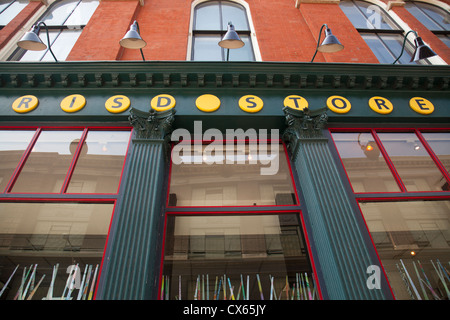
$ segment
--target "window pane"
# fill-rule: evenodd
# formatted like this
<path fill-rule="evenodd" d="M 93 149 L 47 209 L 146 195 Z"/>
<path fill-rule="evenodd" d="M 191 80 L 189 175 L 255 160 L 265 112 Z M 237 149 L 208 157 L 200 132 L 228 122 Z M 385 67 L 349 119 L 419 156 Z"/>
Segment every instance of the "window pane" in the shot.
<path fill-rule="evenodd" d="M 222 9 L 222 26 L 223 30 L 227 30 L 228 22 L 231 21 L 237 31 L 240 30 L 249 30 L 245 8 L 240 5 L 234 3 L 226 2 L 222 2 L 221 11 Z"/>
<path fill-rule="evenodd" d="M 369 22 L 368 23 L 367 19 L 357 7 L 350 1 L 341 1 L 339 4 L 340 7 L 345 14 L 352 23 L 355 28 L 368 29 L 374 29 L 373 25 Z"/>
<path fill-rule="evenodd" d="M 384 35 L 380 35 L 381 39 L 393 54 L 395 58 L 391 63 L 400 55 L 404 39 L 404 37 L 400 35 L 388 35 L 382 34 Z M 404 64 L 416 64 L 416 62 L 411 62 L 412 53 L 410 50 L 410 46 L 407 41 L 406 45 L 405 43 L 405 48 L 403 53 L 397 63 Z"/>
<path fill-rule="evenodd" d="M 82 31 L 81 29 L 77 30 L 69 30 L 65 29 L 60 32 L 58 36 L 53 42 L 51 48 L 57 59 L 62 61 L 66 59 L 76 42 Z M 47 51 L 41 61 L 54 61 L 54 59 L 50 52 L 51 51 Z"/>
<path fill-rule="evenodd" d="M 439 159 L 448 172 L 450 172 L 450 133 L 422 133 L 427 142 L 431 147 L 433 151 Z"/>
<path fill-rule="evenodd" d="M 49 26 L 62 26 L 68 18 L 75 8 L 78 2 L 79 1 L 65 1 L 52 7 L 50 12 L 44 17 L 43 21 Z"/>
<path fill-rule="evenodd" d="M 198 61 L 222 61 L 223 59 L 222 54 L 222 50 L 218 43 L 221 39 L 221 35 L 196 35 L 193 40 L 193 60 Z"/>
<path fill-rule="evenodd" d="M 130 131 L 90 131 L 83 146 L 67 191 L 69 193 L 117 193 L 129 139 Z"/>
<path fill-rule="evenodd" d="M 288 205 L 296 203 L 295 193 L 283 145 L 277 143 L 267 144 L 267 152 L 261 147 L 265 144 L 246 144 L 233 145 L 228 149 L 217 143 L 208 145 L 195 146 L 179 144 L 174 147 L 172 154 L 172 168 L 170 186 L 171 205 L 184 206 L 243 206 L 266 205 Z"/>
<path fill-rule="evenodd" d="M 221 30 L 221 18 L 219 5 L 219 1 L 210 1 L 203 5 L 198 5 L 195 9 L 195 24 L 193 28 L 195 30 Z"/>
<path fill-rule="evenodd" d="M 422 10 L 436 22 L 440 25 L 442 30 L 450 30 L 450 14 L 442 9 L 436 6 L 430 4 L 422 3 L 416 3 Z"/>
<path fill-rule="evenodd" d="M 414 4 L 410 2 L 406 2 L 405 4 L 405 8 L 418 20 L 430 30 L 442 30 L 444 29 L 435 22 L 428 16 L 417 6 Z"/>
<path fill-rule="evenodd" d="M 360 203 L 361 209 L 396 299 L 418 299 L 416 292 L 420 295 L 421 299 L 435 300 L 435 293 L 436 298 L 446 300 L 450 298 L 446 292 L 443 282 L 439 278 L 441 274 L 448 287 L 449 282 L 442 270 L 445 268 L 449 271 L 450 253 L 450 201 L 410 201 L 408 202 L 390 202 Z M 405 275 L 408 271 L 409 278 Z"/>
<path fill-rule="evenodd" d="M 99 1 L 95 0 L 93 1 L 84 1 L 79 4 L 74 11 L 70 16 L 65 23 L 65 25 L 69 26 L 73 26 L 77 27 L 81 26 L 86 25 L 95 11 L 99 4 Z"/>
<path fill-rule="evenodd" d="M 5 9 L 3 7 L 8 5 L 8 3 L 6 4 L 0 4 L 0 25 L 5 26 L 13 19 L 17 16 L 24 7 L 28 5 L 29 1 L 25 0 L 16 0 L 10 5 Z M 12 1 L 6 1 L 10 3 Z"/>
<path fill-rule="evenodd" d="M 24 272 L 24 267 L 28 270 L 36 265 L 35 286 L 45 273 L 45 278 L 33 296 L 33 300 L 40 300 L 46 297 L 49 291 L 54 268 L 58 266 L 52 294 L 53 299 L 66 298 L 70 290 L 64 290 L 68 278 L 69 266 L 78 264 L 81 280 L 86 272 L 91 272 L 88 285 L 88 293 L 94 278 L 95 268 L 101 263 L 114 204 L 52 203 L 0 203 L 0 280 L 4 285 L 18 264 L 19 266 L 7 289 L 2 295 L 2 299 L 12 300 L 19 290 Z M 71 295 L 73 300 L 77 299 L 80 290 L 75 288 Z M 26 280 L 23 292 L 29 282 L 31 274 Z M 29 296 L 31 289 L 29 289 L 25 297 Z"/>
<path fill-rule="evenodd" d="M 250 36 L 244 35 L 239 35 L 241 39 L 245 44 L 244 46 L 238 49 L 230 49 L 229 56 L 229 61 L 255 61 L 252 48 L 252 44 L 250 38 Z M 223 49 L 224 51 L 224 59 L 226 59 L 227 51 L 227 49 Z"/>
<path fill-rule="evenodd" d="M 422 144 L 414 133 L 377 133 L 402 180 L 406 187 L 407 191 L 426 191 L 441 190 L 444 178 Z"/>
<path fill-rule="evenodd" d="M 5 130 L 1 130 L 0 133 L 0 192 L 3 192 L 19 162 L 30 142 L 32 138 L 36 131 L 23 131 Z"/>
<path fill-rule="evenodd" d="M 436 36 L 450 48 L 450 37 L 447 35 L 436 35 Z"/>
<path fill-rule="evenodd" d="M 361 34 L 362 37 L 375 55 L 381 64 L 382 63 L 392 63 L 396 59 L 386 47 L 378 36 L 373 34 Z"/>
<path fill-rule="evenodd" d="M 374 28 L 380 30 L 387 30 L 398 29 L 398 28 L 386 12 L 378 6 L 368 2 L 364 1 L 355 1 L 355 3 L 366 17 L 367 21 L 369 21 Z"/>
<path fill-rule="evenodd" d="M 399 192 L 400 190 L 375 141 L 371 133 L 332 133 L 333 138 L 341 158 L 350 181 L 355 192 Z"/>
<path fill-rule="evenodd" d="M 286 300 L 299 299 L 317 299 L 312 272 L 297 214 L 281 214 L 283 215 L 219 216 L 169 216 L 167 222 L 163 277 L 165 285 L 160 297 L 164 299 L 201 300 L 223 300 L 225 295 L 227 300 L 234 298 L 238 300 L 247 299 L 251 300 L 270 299 Z M 302 286 L 305 290 L 301 292 L 296 290 Z M 233 288 L 233 298 L 229 288 Z"/>
<path fill-rule="evenodd" d="M 12 192 L 37 193 L 59 193 L 63 184 L 69 168 L 79 140 L 83 131 L 43 131 L 40 135 L 21 171 L 18 178 L 13 187 Z"/>

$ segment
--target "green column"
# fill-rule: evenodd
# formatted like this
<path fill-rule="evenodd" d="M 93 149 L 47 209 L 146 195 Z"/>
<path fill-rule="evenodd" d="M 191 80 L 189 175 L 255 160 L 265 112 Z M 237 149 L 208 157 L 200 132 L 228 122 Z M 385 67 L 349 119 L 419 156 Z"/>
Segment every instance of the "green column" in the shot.
<path fill-rule="evenodd" d="M 126 169 L 122 179 L 120 195 L 116 206 L 103 265 L 98 292 L 97 299 L 124 299 L 131 300 L 156 299 L 160 264 L 165 209 L 165 201 L 167 193 L 167 174 L 169 145 L 168 141 L 175 110 L 160 112 L 144 112 L 131 108 L 130 115 L 130 121 L 134 128 L 132 141 L 127 159 Z"/>
<path fill-rule="evenodd" d="M 380 272 L 380 289 L 375 288 L 371 289 L 367 285 L 368 278 L 373 274 L 367 272 L 369 266 L 374 265 L 381 267 L 371 242 L 367 229 L 364 230 L 364 224 L 355 199 L 350 197 L 346 190 L 329 147 L 328 140 L 324 133 L 323 128 L 327 121 L 326 109 L 315 111 L 307 109 L 300 111 L 290 108 L 285 108 L 286 122 L 288 126 L 283 136 L 289 147 L 303 200 L 302 208 L 309 240 L 313 251 L 312 255 L 318 272 L 320 285 L 325 299 L 390 299 L 390 292 L 384 274 Z"/>

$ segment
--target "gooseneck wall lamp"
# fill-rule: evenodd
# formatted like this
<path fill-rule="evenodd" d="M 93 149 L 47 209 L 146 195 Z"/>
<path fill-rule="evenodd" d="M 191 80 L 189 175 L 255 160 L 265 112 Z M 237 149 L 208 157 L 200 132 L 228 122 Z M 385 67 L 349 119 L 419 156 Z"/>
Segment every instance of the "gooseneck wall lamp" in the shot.
<path fill-rule="evenodd" d="M 405 34 L 401 51 L 400 55 L 397 58 L 393 63 L 394 64 L 399 60 L 402 55 L 404 51 L 407 38 L 407 37 L 409 33 L 413 33 L 417 37 L 414 39 L 415 49 L 415 50 L 411 58 L 410 62 L 415 62 L 424 59 L 432 57 L 437 55 L 429 46 L 425 45 L 422 39 L 418 35 L 416 31 L 412 30 L 410 30 Z"/>
<path fill-rule="evenodd" d="M 119 42 L 120 45 L 125 48 L 132 49 L 140 49 L 141 55 L 143 60 L 145 61 L 144 55 L 142 50 L 147 44 L 141 37 L 140 35 L 139 26 L 137 22 L 138 21 L 134 21 L 129 30 L 125 35 Z"/>
<path fill-rule="evenodd" d="M 26 50 L 39 51 L 46 50 L 47 46 L 42 41 L 39 36 L 40 26 L 43 25 L 45 26 L 47 36 L 48 48 L 56 62 L 58 62 L 52 50 L 49 37 L 49 32 L 47 26 L 42 20 L 34 25 L 30 31 L 26 32 L 24 36 L 16 44 L 21 48 Z"/>
<path fill-rule="evenodd" d="M 240 38 L 236 31 L 232 22 L 228 22 L 227 31 L 222 40 L 218 43 L 220 47 L 227 49 L 227 62 L 229 59 L 229 50 L 232 49 L 237 49 L 243 47 L 245 44 Z"/>
<path fill-rule="evenodd" d="M 318 51 L 328 53 L 332 53 L 340 51 L 345 48 L 344 47 L 339 41 L 332 33 L 330 29 L 331 28 L 328 28 L 327 24 L 323 24 L 320 30 L 316 50 L 311 60 L 312 63 Z M 322 32 L 325 27 L 325 37 L 322 43 L 320 43 Z"/>

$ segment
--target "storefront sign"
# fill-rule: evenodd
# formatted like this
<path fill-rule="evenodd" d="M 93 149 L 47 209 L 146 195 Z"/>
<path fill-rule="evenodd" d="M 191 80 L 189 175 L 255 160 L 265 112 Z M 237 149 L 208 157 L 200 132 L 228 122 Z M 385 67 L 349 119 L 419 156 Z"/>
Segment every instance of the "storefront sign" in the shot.
<path fill-rule="evenodd" d="M 434 107 L 432 103 L 426 99 L 419 97 L 413 97 L 409 102 L 409 106 L 415 111 L 420 114 L 430 114 L 434 111 Z"/>
<path fill-rule="evenodd" d="M 19 98 L 14 101 L 12 105 L 13 110 L 18 113 L 25 113 L 29 112 L 33 110 L 37 107 L 39 102 L 37 98 L 34 96 L 30 95 L 26 95 Z"/>
<path fill-rule="evenodd" d="M 86 104 L 86 100 L 84 96 L 78 94 L 74 94 L 64 98 L 61 102 L 60 106 L 63 111 L 70 113 L 76 112 L 82 109 Z"/>
<path fill-rule="evenodd" d="M 253 113 L 259 112 L 263 107 L 263 100 L 260 98 L 256 96 L 252 95 L 247 95 L 240 98 L 238 103 L 240 108 L 241 109 L 246 112 Z"/>
<path fill-rule="evenodd" d="M 382 97 L 377 96 L 375 97 L 370 98 L 368 103 L 370 108 L 374 111 L 380 114 L 388 114 L 392 112 L 394 108 L 392 103 L 387 99 Z"/>
<path fill-rule="evenodd" d="M 131 103 L 130 99 L 126 96 L 122 95 L 116 95 L 107 99 L 105 103 L 105 107 L 108 112 L 116 114 L 124 112 L 130 107 Z M 263 100 L 259 97 L 255 95 L 245 95 L 239 98 L 238 103 L 239 108 L 245 112 L 250 113 L 256 113 L 262 110 L 264 106 Z M 74 94 L 63 98 L 60 104 L 61 108 L 64 112 L 71 113 L 77 112 L 85 107 L 86 101 L 85 97 L 79 94 Z M 351 111 L 352 106 L 350 101 L 346 97 L 334 95 L 327 98 L 326 105 L 332 112 L 340 114 L 345 114 Z M 210 94 L 205 94 L 198 97 L 195 102 L 197 109 L 204 112 L 213 112 L 217 110 L 221 107 L 221 101 L 217 96 Z M 39 103 L 38 98 L 32 95 L 25 95 L 15 100 L 12 105 L 12 109 L 18 113 L 27 113 L 37 108 Z M 384 115 L 390 114 L 394 109 L 393 103 L 386 98 L 379 96 L 373 96 L 368 101 L 368 107 L 373 111 L 379 114 Z M 165 111 L 175 107 L 176 103 L 176 99 L 172 96 L 167 94 L 161 94 L 152 98 L 150 102 L 150 107 L 156 111 Z M 427 115 L 433 113 L 435 108 L 432 102 L 422 97 L 414 97 L 409 100 L 409 107 L 414 111 L 422 115 Z M 288 107 L 298 110 L 303 110 L 309 106 L 307 99 L 298 95 L 289 95 L 284 98 L 283 103 L 284 107 Z"/>
<path fill-rule="evenodd" d="M 109 112 L 114 113 L 119 113 L 123 112 L 128 109 L 131 103 L 129 98 L 125 96 L 121 95 L 117 95 L 109 98 L 105 103 L 105 107 Z"/>
<path fill-rule="evenodd" d="M 219 98 L 213 95 L 209 94 L 206 94 L 201 96 L 196 99 L 196 105 L 199 110 L 206 112 L 211 112 L 215 111 L 219 108 L 221 103 Z"/>

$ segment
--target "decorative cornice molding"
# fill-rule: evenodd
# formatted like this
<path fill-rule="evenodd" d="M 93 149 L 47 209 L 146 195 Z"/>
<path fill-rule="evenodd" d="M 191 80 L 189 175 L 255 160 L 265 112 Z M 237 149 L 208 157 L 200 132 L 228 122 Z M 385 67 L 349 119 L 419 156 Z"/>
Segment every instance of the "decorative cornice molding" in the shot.
<path fill-rule="evenodd" d="M 246 62 L 193 62 L 189 61 L 173 62 L 130 62 L 112 61 L 110 62 L 61 62 L 57 63 L 45 62 L 38 63 L 0 62 L 0 88 L 70 88 L 145 88 L 149 87 L 174 88 L 214 87 L 229 88 L 267 88 L 358 89 L 371 90 L 387 89 L 404 90 L 449 90 L 450 66 L 436 66 L 369 64 L 323 63 Z"/>

